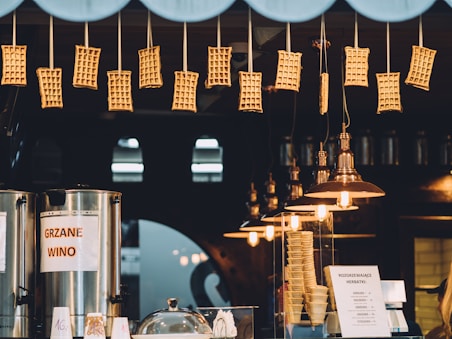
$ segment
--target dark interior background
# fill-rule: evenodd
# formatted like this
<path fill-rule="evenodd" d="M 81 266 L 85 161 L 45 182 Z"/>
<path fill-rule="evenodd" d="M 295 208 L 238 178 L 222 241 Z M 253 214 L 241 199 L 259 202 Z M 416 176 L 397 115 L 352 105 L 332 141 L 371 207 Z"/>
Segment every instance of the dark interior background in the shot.
<path fill-rule="evenodd" d="M 301 51 L 303 68 L 300 93 L 284 91 L 273 92 L 263 91 L 264 114 L 237 111 L 239 87 L 236 80 L 230 88 L 203 89 L 206 74 L 207 46 L 216 45 L 216 20 L 188 24 L 188 69 L 200 73 L 197 96 L 198 113 L 171 111 L 174 71 L 182 69 L 182 24 L 152 16 L 154 44 L 160 45 L 164 86 L 159 89 L 138 89 L 138 50 L 146 46 L 146 9 L 137 1 L 132 1 L 122 12 L 122 68 L 132 70 L 134 112 L 107 112 L 107 70 L 117 69 L 117 18 L 113 17 L 90 24 L 90 45 L 102 48 L 97 91 L 72 88 L 72 78 L 75 44 L 83 44 L 84 24 L 54 20 L 54 65 L 63 69 L 63 109 L 41 109 L 35 68 L 49 65 L 49 16 L 27 0 L 17 11 L 17 43 L 28 45 L 28 85 L 23 88 L 4 86 L 0 88 L 0 121 L 2 125 L 0 140 L 0 180 L 9 188 L 41 192 L 49 188 L 71 188 L 79 184 L 123 192 L 122 215 L 124 219 L 149 219 L 174 227 L 199 242 L 220 266 L 229 284 L 233 304 L 268 306 L 265 300 L 272 269 L 271 243 L 262 242 L 257 248 L 250 248 L 244 240 L 225 239 L 222 234 L 237 230 L 247 213 L 245 204 L 250 183 L 254 182 L 262 200 L 269 171 L 275 179 L 280 202 L 287 196 L 288 168 L 280 163 L 280 146 L 284 137 L 293 135 L 293 144 L 298 155 L 304 139 L 311 138 L 316 151 L 327 134 L 333 138 L 339 133 L 343 116 L 341 82 L 341 69 L 344 46 L 353 45 L 354 13 L 344 1 L 339 1 L 325 14 L 326 34 L 331 46 L 328 50 L 328 67 L 330 75 L 330 111 L 325 117 L 318 114 L 319 64 L 318 50 L 312 47 L 312 41 L 320 35 L 320 18 L 308 22 L 292 24 L 292 51 Z M 449 201 L 430 202 L 417 191 L 421 184 L 450 169 L 440 164 L 440 147 L 446 135 L 452 133 L 450 103 L 452 65 L 451 61 L 452 8 L 438 0 L 423 17 L 424 46 L 438 50 L 428 92 L 403 84 L 409 69 L 412 45 L 418 44 L 418 19 L 390 24 L 390 41 L 391 71 L 400 72 L 403 112 L 376 113 L 377 93 L 375 73 L 386 72 L 386 24 L 358 16 L 360 47 L 370 47 L 369 88 L 351 87 L 346 89 L 352 137 L 361 135 L 365 130 L 373 138 L 375 165 L 356 166 L 363 178 L 382 187 L 388 194 L 382 198 L 356 202 L 361 208 L 357 211 L 335 214 L 335 228 L 340 233 L 374 233 L 377 237 L 366 239 L 342 239 L 337 244 L 341 264 L 378 264 L 383 279 L 406 279 L 408 294 L 413 291 L 412 262 L 404 262 L 399 252 L 405 235 L 399 233 L 398 220 L 401 214 L 450 214 Z M 202 135 L 216 136 L 224 150 L 224 177 L 222 183 L 196 184 L 192 182 L 190 168 L 194 141 Z M 113 148 L 122 136 L 134 136 L 141 142 L 145 166 L 143 183 L 112 183 L 110 168 Z M 263 86 L 273 85 L 277 63 L 277 50 L 285 48 L 285 24 L 269 20 L 252 13 L 254 31 L 281 28 L 279 33 L 265 41 L 252 41 L 255 52 L 254 70 L 263 73 Z M 221 18 L 223 46 L 233 42 L 246 42 L 248 7 L 238 0 Z M 395 130 L 400 140 L 400 166 L 385 166 L 380 163 L 381 141 L 388 130 Z M 48 159 L 61 160 L 60 171 L 57 165 L 53 176 L 44 176 L 53 165 L 32 153 L 37 141 L 49 137 L 61 148 L 61 157 L 56 153 L 47 154 Z M 418 130 L 424 130 L 428 140 L 428 166 L 417 166 L 414 162 L 414 146 Z M 11 44 L 11 16 L 0 18 L 0 39 L 2 44 Z M 301 166 L 301 175 L 305 190 L 312 182 L 312 166 Z M 407 309 L 407 318 L 413 317 L 414 309 Z M 451 236 L 446 228 L 443 236 Z"/>

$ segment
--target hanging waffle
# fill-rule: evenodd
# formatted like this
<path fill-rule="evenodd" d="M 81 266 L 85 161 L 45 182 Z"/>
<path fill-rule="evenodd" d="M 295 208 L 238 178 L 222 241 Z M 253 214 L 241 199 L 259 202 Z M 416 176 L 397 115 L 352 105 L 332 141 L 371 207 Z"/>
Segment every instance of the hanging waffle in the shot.
<path fill-rule="evenodd" d="M 319 111 L 321 115 L 322 115 L 328 112 L 329 89 L 329 74 L 324 72 L 325 73 L 321 73 L 320 78 L 319 102 Z"/>
<path fill-rule="evenodd" d="M 148 88 L 159 88 L 163 86 L 163 80 L 161 72 L 160 45 L 138 50 L 139 58 L 139 89 Z"/>
<path fill-rule="evenodd" d="M 49 68 L 41 67 L 36 69 L 36 73 L 38 78 L 39 86 L 39 90 L 41 98 L 41 106 L 43 109 L 48 108 L 63 108 L 62 89 L 62 68 Z"/>
<path fill-rule="evenodd" d="M 1 85 L 27 86 L 26 69 L 26 57 L 27 45 L 2 45 L 2 74 Z"/>
<path fill-rule="evenodd" d="M 177 110 L 197 112 L 196 99 L 196 93 L 199 74 L 200 73 L 188 71 L 174 71 L 175 77 L 173 99 L 172 106 L 172 110 Z"/>
<path fill-rule="evenodd" d="M 127 70 L 113 70 L 107 72 L 108 80 L 108 111 L 133 111 L 133 107 L 131 85 L 131 71 Z"/>
<path fill-rule="evenodd" d="M 348 46 L 344 48 L 346 57 L 345 62 L 345 77 L 344 86 L 357 86 L 368 87 L 368 58 L 370 53 L 370 49 L 368 48 L 350 47 Z"/>
<path fill-rule="evenodd" d="M 429 91 L 429 84 L 434 61 L 435 56 L 437 51 L 429 48 L 418 46 L 412 45 L 412 53 L 409 72 L 405 80 L 405 84 L 414 86 L 414 87 Z"/>
<path fill-rule="evenodd" d="M 214 47 L 208 46 L 208 65 L 207 78 L 205 81 L 205 86 L 208 90 L 214 86 L 224 86 L 231 87 L 231 75 L 230 68 L 232 52 L 232 47 Z"/>
<path fill-rule="evenodd" d="M 275 83 L 275 88 L 277 89 L 290 90 L 294 91 L 299 92 L 301 73 L 302 68 L 301 63 L 302 52 L 290 52 L 283 50 L 278 50 L 278 61 L 276 78 Z"/>
<path fill-rule="evenodd" d="M 385 73 L 376 73 L 378 92 L 378 102 L 377 113 L 388 111 L 402 111 L 401 99 L 400 94 L 400 72 L 389 72 Z"/>
<path fill-rule="evenodd" d="M 101 49 L 99 48 L 76 45 L 75 54 L 75 61 L 73 77 L 73 87 L 80 88 L 86 88 L 96 90 L 98 89 L 97 79 L 98 77 L 98 69 L 100 57 Z"/>
<path fill-rule="evenodd" d="M 262 92 L 261 88 L 262 80 L 262 72 L 251 72 L 239 71 L 239 83 L 240 87 L 239 100 L 239 106 L 237 110 L 247 112 L 256 112 L 261 113 L 263 112 L 262 103 Z"/>

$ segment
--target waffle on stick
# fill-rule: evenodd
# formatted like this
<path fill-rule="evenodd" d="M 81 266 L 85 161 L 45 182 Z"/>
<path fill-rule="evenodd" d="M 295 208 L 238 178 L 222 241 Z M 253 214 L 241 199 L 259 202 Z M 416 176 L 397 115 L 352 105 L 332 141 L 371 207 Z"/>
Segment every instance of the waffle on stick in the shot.
<path fill-rule="evenodd" d="M 344 86 L 357 86 L 368 87 L 368 59 L 370 52 L 370 48 L 363 48 L 346 46 L 344 49 L 346 57 L 345 62 L 345 79 Z"/>
<path fill-rule="evenodd" d="M 161 72 L 160 46 L 155 46 L 147 48 L 141 49 L 138 51 L 139 57 L 139 89 L 148 88 L 159 88 L 163 86 L 163 80 Z"/>
<path fill-rule="evenodd" d="M 40 67 L 36 69 L 36 73 L 38 78 L 39 86 L 39 90 L 41 98 L 41 106 L 43 109 L 48 108 L 63 108 L 62 89 L 62 68 L 52 68 Z"/>
<path fill-rule="evenodd" d="M 434 61 L 435 56 L 437 51 L 429 48 L 413 45 L 412 48 L 412 53 L 409 72 L 405 80 L 405 84 L 428 91 L 429 91 L 429 84 Z"/>
<path fill-rule="evenodd" d="M 240 87 L 239 98 L 239 106 L 237 110 L 247 112 L 256 112 L 261 113 L 263 112 L 262 103 L 262 72 L 251 72 L 239 71 L 239 83 Z"/>
<path fill-rule="evenodd" d="M 387 111 L 397 111 L 402 112 L 402 109 L 400 93 L 400 72 L 389 72 L 385 73 L 376 73 L 378 92 L 378 103 L 377 112 L 378 114 Z"/>
<path fill-rule="evenodd" d="M 200 73 L 188 71 L 174 71 L 175 77 L 173 99 L 172 106 L 172 110 L 177 110 L 197 112 L 196 99 L 196 93 L 199 74 Z"/>
<path fill-rule="evenodd" d="M 283 50 L 278 50 L 278 61 L 276 78 L 275 83 L 275 89 L 291 90 L 299 92 L 301 73 L 302 68 L 301 63 L 302 52 L 290 52 Z"/>
<path fill-rule="evenodd" d="M 2 45 L 2 74 L 1 85 L 27 86 L 26 61 L 26 57 L 27 45 Z"/>
<path fill-rule="evenodd" d="M 132 93 L 131 86 L 131 71 L 127 70 L 112 70 L 107 72 L 108 80 L 108 111 L 133 111 Z"/>
<path fill-rule="evenodd" d="M 322 115 L 328 112 L 329 89 L 329 74 L 324 72 L 325 73 L 321 73 L 320 78 L 319 102 L 319 111 L 321 115 Z"/>
<path fill-rule="evenodd" d="M 209 89 L 215 86 L 224 86 L 231 87 L 231 67 L 232 47 L 214 47 L 208 46 L 208 65 L 207 78 L 205 81 L 205 88 Z"/>
<path fill-rule="evenodd" d="M 100 48 L 81 46 L 83 45 L 75 45 L 75 61 L 73 77 L 73 87 L 80 88 L 86 88 L 96 90 L 98 89 L 98 85 L 97 81 L 98 75 L 98 69 L 100 57 L 101 50 Z"/>

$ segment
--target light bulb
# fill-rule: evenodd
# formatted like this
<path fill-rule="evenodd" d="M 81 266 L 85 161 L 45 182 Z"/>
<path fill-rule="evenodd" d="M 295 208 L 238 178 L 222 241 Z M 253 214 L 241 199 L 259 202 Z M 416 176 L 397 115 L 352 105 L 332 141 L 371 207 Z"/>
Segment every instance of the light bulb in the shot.
<path fill-rule="evenodd" d="M 327 212 L 327 206 L 323 204 L 319 205 L 317 205 L 315 213 L 316 217 L 321 221 L 322 221 L 326 218 Z"/>
<path fill-rule="evenodd" d="M 340 198 L 338 198 L 337 203 L 338 206 L 342 208 L 347 208 L 351 206 L 352 206 L 352 200 L 350 196 L 348 191 L 342 191 L 340 195 Z"/>
<path fill-rule="evenodd" d="M 253 231 L 248 233 L 247 243 L 252 247 L 256 247 L 259 243 L 260 241 L 257 232 Z"/>
<path fill-rule="evenodd" d="M 290 218 L 290 226 L 293 231 L 296 231 L 298 229 L 299 223 L 299 219 L 298 215 L 291 215 Z"/>
<path fill-rule="evenodd" d="M 268 226 L 267 225 L 264 232 L 264 236 L 266 240 L 270 242 L 271 241 L 274 239 L 275 232 L 273 224 Z"/>

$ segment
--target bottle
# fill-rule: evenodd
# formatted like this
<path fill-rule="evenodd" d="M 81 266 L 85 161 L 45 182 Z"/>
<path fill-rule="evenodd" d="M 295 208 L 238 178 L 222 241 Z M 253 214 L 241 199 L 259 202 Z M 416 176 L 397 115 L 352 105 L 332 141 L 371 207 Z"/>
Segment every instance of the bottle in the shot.
<path fill-rule="evenodd" d="M 381 150 L 380 155 L 381 153 L 381 160 L 380 158 L 381 165 L 390 165 L 399 166 L 399 139 L 397 135 L 395 130 L 389 130 L 384 133 L 380 141 Z"/>
<path fill-rule="evenodd" d="M 414 164 L 420 166 L 427 166 L 428 164 L 428 140 L 426 134 L 424 130 L 421 130 L 417 131 L 416 136 L 414 140 L 414 149 L 413 153 L 414 157 Z"/>

